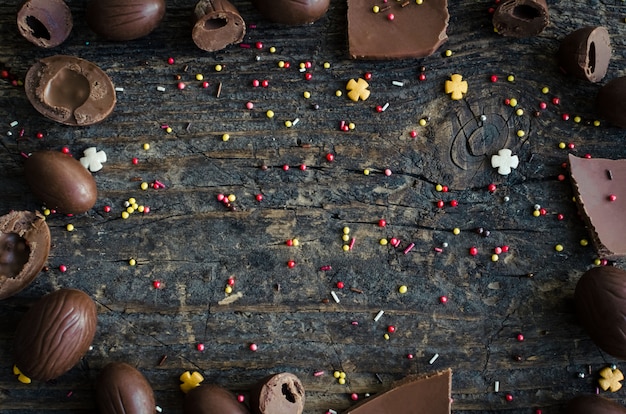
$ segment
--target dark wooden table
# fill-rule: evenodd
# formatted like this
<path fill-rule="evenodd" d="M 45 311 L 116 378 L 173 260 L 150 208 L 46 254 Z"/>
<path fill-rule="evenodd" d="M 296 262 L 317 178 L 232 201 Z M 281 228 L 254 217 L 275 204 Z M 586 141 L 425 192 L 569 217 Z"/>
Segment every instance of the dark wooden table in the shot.
<path fill-rule="evenodd" d="M 593 99 L 600 86 L 568 78 L 559 71 L 555 55 L 562 37 L 583 25 L 605 25 L 610 32 L 614 53 L 605 81 L 625 74 L 626 7 L 622 1 L 549 1 L 552 23 L 540 36 L 519 41 L 493 34 L 487 1 L 452 0 L 448 42 L 429 58 L 386 62 L 354 61 L 347 59 L 346 3 L 334 0 L 326 17 L 308 27 L 285 27 L 264 21 L 246 0 L 234 1 L 250 28 L 244 41 L 250 48 L 233 46 L 214 54 L 197 49 L 190 38 L 191 1 L 172 0 L 161 26 L 146 38 L 121 44 L 101 40 L 85 25 L 85 2 L 70 1 L 75 23 L 70 39 L 54 50 L 39 50 L 18 35 L 15 22 L 18 0 L 0 4 L 0 64 L 21 79 L 37 58 L 57 54 L 75 55 L 98 64 L 122 90 L 113 115 L 99 125 L 81 128 L 62 126 L 42 117 L 27 101 L 23 89 L 0 80 L 0 212 L 42 209 L 24 182 L 21 152 L 68 147 L 77 157 L 91 145 L 105 151 L 109 160 L 95 176 L 100 194 L 94 209 L 72 218 L 57 214 L 48 217 L 53 243 L 48 267 L 27 290 L 0 303 L 0 413 L 93 413 L 94 379 L 109 361 L 125 361 L 139 368 L 151 382 L 164 413 L 181 413 L 182 399 L 178 378 L 186 370 L 201 372 L 206 379 L 245 395 L 257 379 L 283 370 L 299 375 L 306 388 L 306 414 L 345 409 L 352 404 L 350 395 L 378 392 L 404 376 L 452 367 L 454 412 L 557 412 L 572 395 L 595 391 L 598 370 L 610 363 L 623 364 L 599 350 L 576 322 L 572 297 L 576 282 L 596 257 L 592 247 L 579 244 L 589 235 L 577 214 L 564 162 L 569 152 L 611 158 L 626 157 L 623 131 L 595 121 Z M 78 366 L 52 383 L 19 384 L 12 374 L 13 335 L 20 317 L 37 298 L 62 286 L 83 289 L 98 303 L 99 323 L 93 347 Z M 489 158 L 501 148 L 511 148 L 520 158 L 520 166 L 505 178 L 490 167 Z M 354 103 L 344 95 L 347 81 L 372 73 L 370 100 Z M 444 92 L 444 82 L 457 72 L 470 84 L 465 100 L 453 101 Z M 119 217 L 129 197 L 151 208 L 150 214 Z M 352 250 L 343 252 L 342 228 L 347 227 L 355 241 Z M 216 200 L 219 193 L 236 195 L 233 212 Z M 166 188 L 141 191 L 139 183 L 161 181 Z M 399 248 L 379 245 L 380 238 L 400 238 Z M 339 385 L 332 374 L 335 369 L 347 373 L 347 384 Z M 511 249 L 493 262 L 493 248 L 506 245 Z M 311 81 L 297 67 L 310 60 Z M 194 75 L 201 73 L 210 85 L 203 90 Z M 236 279 L 233 294 L 224 294 L 230 277 Z M 546 216 L 533 217 L 536 204 L 547 210 Z M 254 79 L 270 81 L 267 88 L 251 86 Z M 339 129 L 343 121 L 356 124 L 348 133 Z M 608 397 L 626 403 L 624 390 Z M 512 97 L 519 102 L 517 109 L 503 103 Z M 481 227 L 491 232 L 488 238 L 474 232 Z M 436 192 L 436 184 L 447 185 L 450 192 Z M 176 74 L 188 87 L 178 91 Z M 278 68 L 280 60 L 291 62 L 291 68 Z M 575 145 L 573 149 L 559 149 L 559 142 Z M 285 245 L 293 237 L 299 240 L 298 247 Z M 389 103 L 387 110 L 379 114 L 374 108 Z M 535 117 L 541 101 L 549 105 Z M 397 330 L 384 339 L 390 325 Z M 283 123 L 299 119 L 290 129 Z"/>

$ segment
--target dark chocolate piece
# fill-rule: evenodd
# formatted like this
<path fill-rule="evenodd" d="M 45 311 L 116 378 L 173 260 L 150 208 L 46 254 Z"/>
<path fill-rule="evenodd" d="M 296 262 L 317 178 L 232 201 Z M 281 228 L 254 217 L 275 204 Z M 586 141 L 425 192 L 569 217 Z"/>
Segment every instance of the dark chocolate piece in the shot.
<path fill-rule="evenodd" d="M 245 23 L 238 11 L 228 0 L 200 0 L 196 5 L 194 11 L 194 17 L 196 22 L 193 28 L 192 37 L 195 43 L 200 49 L 211 52 L 221 50 L 232 44 L 240 43 L 243 39 L 245 34 Z"/>
<path fill-rule="evenodd" d="M 451 409 L 451 369 L 446 370 L 419 377 L 409 377 L 394 385 L 392 389 L 381 394 L 370 397 L 354 407 L 347 410 L 345 414 L 410 414 L 417 413 L 440 414 L 449 414 Z"/>
<path fill-rule="evenodd" d="M 577 203 L 582 217 L 587 225 L 593 245 L 600 257 L 611 259 L 626 256 L 626 220 L 623 213 L 626 208 L 626 160 L 614 160 L 595 158 L 580 158 L 569 154 L 569 167 Z M 606 170 L 610 171 L 612 180 L 608 175 Z"/>
<path fill-rule="evenodd" d="M 110 115 L 116 103 L 116 96 L 113 84 L 109 77 L 96 65 L 86 60 L 71 56 L 57 55 L 41 59 L 30 68 L 26 75 L 25 82 L 25 91 L 28 98 L 35 109 L 48 118 L 63 124 L 75 126 L 87 126 L 101 121 Z"/>
<path fill-rule="evenodd" d="M 117 362 L 113 362 L 106 365 L 98 377 L 96 388 L 96 398 L 97 404 L 100 414 L 150 414 L 155 413 L 155 402 L 153 390 L 146 378 L 135 368 L 125 363 Z"/>
<path fill-rule="evenodd" d="M 325 15 L 329 7 L 330 0 L 253 0 L 253 4 L 261 13 L 264 17 L 274 22 L 289 25 L 302 25 L 312 23 L 316 21 Z"/>
<path fill-rule="evenodd" d="M 189 391 L 186 396 L 184 402 L 184 413 L 187 414 L 249 414 L 249 411 L 244 404 L 240 403 L 232 393 L 226 389 L 214 384 L 203 384 Z"/>
<path fill-rule="evenodd" d="M 43 297 L 28 310 L 19 323 L 15 335 L 14 349 L 15 353 L 15 364 L 22 374 L 31 379 L 47 381 L 57 378 L 75 366 L 82 357 L 89 349 L 96 331 L 97 319 L 96 306 L 92 299 L 82 291 L 71 289 L 61 289 Z"/>
<path fill-rule="evenodd" d="M 145 36 L 152 32 L 159 24 L 164 17 L 166 8 L 165 0 L 91 0 L 88 5 L 86 11 L 87 23 L 92 30 L 99 35 L 107 39 L 117 41 L 125 41 L 137 39 Z"/>
<path fill-rule="evenodd" d="M 65 213 L 78 214 L 88 211 L 95 203 L 97 199 L 97 189 L 95 181 L 90 172 L 78 161 L 66 154 L 56 151 L 40 151 L 34 153 L 26 160 L 24 167 L 26 179 L 33 193 L 50 208 Z"/>
<path fill-rule="evenodd" d="M 251 395 L 251 408 L 254 414 L 302 414 L 304 409 L 305 397 L 305 391 L 302 383 L 296 375 L 289 373 L 279 373 L 265 378 L 255 387 Z"/>
<path fill-rule="evenodd" d="M 613 401 L 598 395 L 590 394 L 588 395 L 580 395 L 571 399 L 567 404 L 564 412 L 568 414 L 626 414 L 626 408 Z"/>
<path fill-rule="evenodd" d="M 626 128 L 626 76 L 613 79 L 603 86 L 598 93 L 596 100 L 596 109 L 599 115 L 614 125 L 621 128 Z"/>
<path fill-rule="evenodd" d="M 592 268 L 584 273 L 578 282 L 575 289 L 575 300 L 578 319 L 595 344 L 604 351 L 617 358 L 626 359 L 626 296 L 626 271 L 612 266 L 601 266 Z"/>
<path fill-rule="evenodd" d="M 20 34 L 29 41 L 38 46 L 45 48 L 51 48 L 59 45 L 65 41 L 71 32 L 73 25 L 73 21 L 70 9 L 63 0 L 26 0 L 22 5 L 17 14 L 17 24 Z"/>
<path fill-rule="evenodd" d="M 571 33 L 562 40 L 560 46 L 558 53 L 559 64 L 564 72 L 572 75 L 580 79 L 587 80 L 593 82 L 598 82 L 603 79 L 606 74 L 612 53 L 608 31 L 603 27 L 586 27 L 577 30 Z"/>
<path fill-rule="evenodd" d="M 28 286 L 41 271 L 48 257 L 50 249 L 50 232 L 44 217 L 39 212 L 19 211 L 13 211 L 0 217 L 0 300 L 12 296 Z"/>
<path fill-rule="evenodd" d="M 498 33 L 504 36 L 514 37 L 518 38 L 534 36 L 542 32 L 548 25 L 550 20 L 548 7 L 545 0 L 503 0 L 498 6 L 494 12 L 493 17 L 493 23 L 494 27 Z"/>
<path fill-rule="evenodd" d="M 386 4 L 381 4 L 379 13 L 374 13 L 371 3 L 355 0 L 348 0 L 348 30 L 349 52 L 350 56 L 355 59 L 372 59 L 383 60 L 424 57 L 433 54 L 448 38 L 446 33 L 449 17 L 447 6 L 447 0 L 429 0 L 419 4 L 411 2 L 403 8 L 402 3 L 393 1 Z M 394 15 L 392 20 L 389 15 Z"/>

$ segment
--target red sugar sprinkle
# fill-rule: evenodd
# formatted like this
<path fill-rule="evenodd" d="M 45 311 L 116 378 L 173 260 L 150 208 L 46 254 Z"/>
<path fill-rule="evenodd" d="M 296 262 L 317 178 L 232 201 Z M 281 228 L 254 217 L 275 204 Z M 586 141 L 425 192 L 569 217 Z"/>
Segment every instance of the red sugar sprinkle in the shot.
<path fill-rule="evenodd" d="M 158 280 L 154 280 L 152 283 L 153 287 L 156 289 L 160 289 L 162 285 L 161 283 L 162 282 Z"/>
<path fill-rule="evenodd" d="M 523 334 L 519 333 L 516 337 L 516 338 L 518 342 L 522 342 L 526 339 L 525 338 Z"/>
<path fill-rule="evenodd" d="M 445 296 L 441 296 L 439 299 L 440 303 L 442 304 L 446 304 L 448 300 L 449 299 Z"/>
<path fill-rule="evenodd" d="M 254 352 L 258 350 L 258 348 L 257 344 L 253 343 L 249 345 L 249 349 Z"/>
<path fill-rule="evenodd" d="M 469 250 L 469 254 L 473 256 L 476 256 L 478 253 L 478 249 L 475 247 L 471 247 Z"/>
<path fill-rule="evenodd" d="M 326 156 L 326 160 L 329 162 L 333 162 L 334 160 L 334 156 L 335 158 L 334 154 L 330 153 L 329 152 Z"/>
<path fill-rule="evenodd" d="M 292 260 L 290 260 L 287 262 L 287 266 L 290 268 L 294 268 L 296 266 L 296 262 Z"/>
<path fill-rule="evenodd" d="M 257 193 L 256 197 L 255 195 L 256 201 L 261 202 L 263 199 L 263 195 L 259 193 L 258 195 Z"/>
<path fill-rule="evenodd" d="M 497 75 L 491 75 L 490 80 L 493 84 L 494 83 L 498 81 L 498 79 Z"/>
<path fill-rule="evenodd" d="M 510 402 L 513 401 L 513 395 L 509 393 L 507 393 L 505 397 L 506 401 Z"/>
<path fill-rule="evenodd" d="M 378 222 L 378 226 L 381 227 L 385 227 L 387 224 L 386 220 L 382 219 L 381 218 Z"/>
<path fill-rule="evenodd" d="M 263 47 L 263 43 L 261 42 L 256 42 L 255 45 L 256 49 L 262 49 Z"/>
<path fill-rule="evenodd" d="M 173 65 L 175 62 L 174 58 L 173 57 L 169 57 L 167 61 L 167 62 L 169 65 Z"/>
<path fill-rule="evenodd" d="M 554 97 L 552 100 L 552 103 L 555 105 L 559 105 L 560 103 L 560 99 L 558 97 Z"/>
<path fill-rule="evenodd" d="M 107 205 L 105 207 L 104 205 L 103 211 L 107 213 L 111 211 L 111 207 Z"/>
<path fill-rule="evenodd" d="M 419 77 L 417 78 L 421 81 L 425 81 L 426 79 L 426 75 L 424 73 L 420 73 Z"/>
<path fill-rule="evenodd" d="M 238 402 L 243 403 L 245 400 L 245 396 L 242 394 L 238 394 L 237 397 Z"/>
<path fill-rule="evenodd" d="M 59 271 L 63 273 L 65 273 L 67 270 L 67 266 L 62 264 L 62 265 L 59 266 Z"/>
<path fill-rule="evenodd" d="M 132 163 L 133 165 L 137 165 L 138 163 L 138 158 L 134 157 L 133 159 L 132 157 Z"/>
<path fill-rule="evenodd" d="M 497 188 L 495 184 L 491 183 L 493 184 L 489 184 L 488 189 L 488 191 L 492 193 L 496 191 Z"/>
<path fill-rule="evenodd" d="M 366 72 L 364 75 L 364 79 L 367 80 L 371 80 L 372 78 L 372 73 L 370 72 Z"/>
<path fill-rule="evenodd" d="M 336 287 L 339 289 L 343 289 L 345 286 L 344 282 L 340 281 L 339 280 L 336 284 Z"/>
<path fill-rule="evenodd" d="M 196 347 L 198 351 L 203 352 L 205 349 L 205 345 L 202 343 L 198 343 Z"/>
<path fill-rule="evenodd" d="M 417 132 L 414 130 L 413 129 L 410 133 L 410 137 L 412 138 L 416 138 L 417 136 Z"/>

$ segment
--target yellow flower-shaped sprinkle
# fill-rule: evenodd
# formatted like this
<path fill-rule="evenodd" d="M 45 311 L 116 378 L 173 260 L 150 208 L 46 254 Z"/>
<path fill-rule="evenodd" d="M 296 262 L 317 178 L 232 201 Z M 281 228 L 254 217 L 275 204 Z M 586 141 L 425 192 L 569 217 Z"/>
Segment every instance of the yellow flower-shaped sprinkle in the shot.
<path fill-rule="evenodd" d="M 451 80 L 447 80 L 445 83 L 445 90 L 446 94 L 451 94 L 451 99 L 455 100 L 459 100 L 463 98 L 464 94 L 466 94 L 468 90 L 468 86 L 467 81 L 464 81 L 461 75 L 457 74 L 451 75 Z"/>

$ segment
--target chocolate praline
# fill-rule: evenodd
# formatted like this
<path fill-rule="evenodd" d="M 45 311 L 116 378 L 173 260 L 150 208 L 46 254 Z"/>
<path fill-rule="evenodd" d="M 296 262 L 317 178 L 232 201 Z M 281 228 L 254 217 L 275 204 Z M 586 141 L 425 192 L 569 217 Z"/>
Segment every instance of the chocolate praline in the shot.
<path fill-rule="evenodd" d="M 88 5 L 86 11 L 87 23 L 92 30 L 99 35 L 107 39 L 117 41 L 127 41 L 137 39 L 145 36 L 152 32 L 159 24 L 165 15 L 166 7 L 165 0 L 91 0 Z"/>
<path fill-rule="evenodd" d="M 27 72 L 24 86 L 27 97 L 35 109 L 48 118 L 60 123 L 73 126 L 85 126 L 97 123 L 108 117 L 113 110 L 116 102 L 116 93 L 111 79 L 95 64 L 86 60 L 72 56 L 58 55 L 39 59 Z"/>
<path fill-rule="evenodd" d="M 329 7 L 330 0 L 253 0 L 253 4 L 261 13 L 264 17 L 274 22 L 289 25 L 302 25 L 312 23 L 318 20 L 325 15 Z"/>
<path fill-rule="evenodd" d="M 51 48 L 59 45 L 65 41 L 71 32 L 73 25 L 72 13 L 66 3 L 62 0 L 26 0 L 20 8 L 17 14 L 17 24 L 20 34 L 29 41 L 34 44 L 43 48 Z"/>

